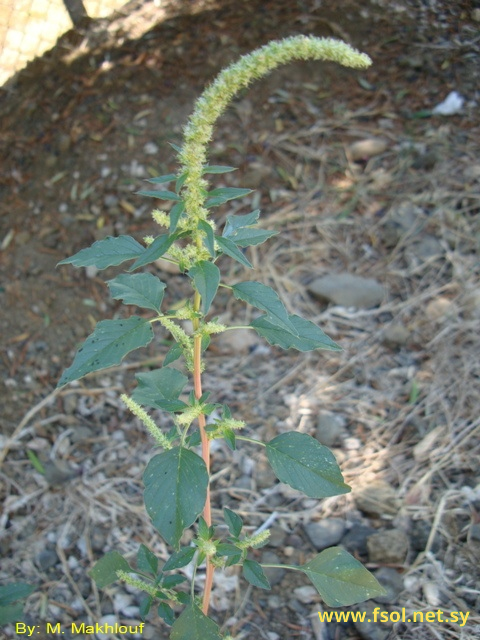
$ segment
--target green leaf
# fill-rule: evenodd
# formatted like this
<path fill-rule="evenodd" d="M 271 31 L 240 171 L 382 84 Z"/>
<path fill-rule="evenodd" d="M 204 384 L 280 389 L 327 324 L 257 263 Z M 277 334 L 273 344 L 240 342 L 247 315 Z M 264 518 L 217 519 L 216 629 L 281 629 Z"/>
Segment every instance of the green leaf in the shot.
<path fill-rule="evenodd" d="M 172 191 L 166 190 L 143 190 L 136 192 L 136 196 L 137 195 L 156 198 L 163 200 L 176 201 L 181 201 L 182 199 L 178 194 Z"/>
<path fill-rule="evenodd" d="M 72 381 L 80 378 L 91 372 L 119 364 L 128 353 L 140 347 L 146 346 L 153 339 L 153 333 L 150 323 L 146 320 L 136 315 L 124 320 L 104 320 L 99 322 L 94 331 L 86 340 L 81 348 L 77 351 L 73 363 L 63 374 L 57 386 L 61 387 Z"/>
<path fill-rule="evenodd" d="M 175 233 L 174 235 L 167 234 L 158 236 L 145 250 L 144 248 L 142 255 L 138 257 L 134 264 L 127 270 L 132 271 L 142 266 L 152 263 L 166 253 L 176 239 Z"/>
<path fill-rule="evenodd" d="M 213 229 L 211 225 L 207 222 L 201 219 L 198 223 L 198 228 L 205 232 L 205 237 L 203 240 L 205 246 L 209 252 L 211 257 L 215 258 L 216 254 L 215 247 L 215 238 Z"/>
<path fill-rule="evenodd" d="M 180 191 L 182 188 L 188 176 L 188 172 L 185 172 L 180 175 L 176 181 L 175 188 L 176 193 L 180 193 Z"/>
<path fill-rule="evenodd" d="M 94 266 L 98 269 L 104 269 L 108 267 L 118 265 L 126 261 L 134 259 L 144 252 L 145 248 L 133 238 L 129 236 L 124 235 L 117 237 L 108 237 L 102 240 L 97 241 L 88 248 L 83 249 L 74 255 L 59 262 L 57 266 L 65 264 L 71 264 L 76 267 L 81 267 Z"/>
<path fill-rule="evenodd" d="M 171 401 L 178 399 L 189 379 L 175 368 L 164 367 L 150 372 L 136 374 L 136 378 L 138 385 L 131 397 L 138 403 L 144 406 L 158 408 L 162 408 L 159 404 L 160 401 L 167 400 Z"/>
<path fill-rule="evenodd" d="M 146 595 L 148 596 L 143 597 L 140 603 L 139 610 L 140 615 L 141 619 L 145 621 L 146 618 L 150 610 L 151 606 L 153 603 L 153 597 L 150 595 Z"/>
<path fill-rule="evenodd" d="M 172 589 L 181 584 L 187 580 L 186 576 L 177 574 L 172 575 L 163 577 L 161 587 L 167 590 Z"/>
<path fill-rule="evenodd" d="M 229 530 L 231 535 L 237 538 L 240 534 L 243 526 L 243 521 L 241 517 L 233 511 L 225 507 L 223 511 L 224 513 L 224 518 Z"/>
<path fill-rule="evenodd" d="M 271 288 L 259 282 L 250 281 L 240 283 L 232 287 L 235 297 L 244 301 L 259 309 L 266 311 L 268 320 L 274 325 L 283 329 L 297 336 L 297 331 L 295 327 L 292 323 L 286 310 L 277 293 Z"/>
<path fill-rule="evenodd" d="M 330 338 L 315 324 L 296 315 L 289 315 L 289 320 L 296 330 L 297 335 L 276 326 L 265 316 L 256 319 L 250 323 L 250 326 L 256 330 L 258 334 L 266 339 L 270 344 L 279 346 L 284 349 L 293 348 L 304 352 L 319 349 L 338 351 L 342 348 Z"/>
<path fill-rule="evenodd" d="M 192 560 L 196 552 L 196 547 L 182 547 L 180 550 L 172 554 L 165 564 L 162 570 L 165 571 L 169 571 L 183 567 L 189 564 Z"/>
<path fill-rule="evenodd" d="M 93 567 L 88 573 L 88 574 L 95 582 L 99 588 L 103 588 L 117 581 L 118 580 L 117 571 L 133 572 L 128 563 L 122 555 L 116 551 L 112 551 L 105 554 Z"/>
<path fill-rule="evenodd" d="M 171 174 L 167 174 L 148 179 L 146 181 L 150 183 L 157 184 L 165 184 L 177 179 L 177 174 L 173 173 L 169 173 Z"/>
<path fill-rule="evenodd" d="M 114 299 L 119 299 L 123 300 L 124 304 L 138 306 L 142 308 L 150 309 L 160 313 L 160 308 L 163 298 L 166 285 L 155 276 L 149 273 L 143 273 L 134 275 L 122 274 L 107 282 L 111 294 Z"/>
<path fill-rule="evenodd" d="M 174 623 L 175 619 L 175 615 L 173 610 L 167 603 L 163 602 L 158 605 L 157 612 L 160 618 L 162 618 L 166 624 L 170 626 Z"/>
<path fill-rule="evenodd" d="M 250 246 L 255 246 L 261 244 L 278 233 L 277 231 L 272 231 L 260 229 L 255 229 L 245 228 L 237 231 L 231 238 L 236 245 L 243 248 Z"/>
<path fill-rule="evenodd" d="M 237 231 L 246 227 L 250 227 L 256 224 L 258 220 L 260 214 L 260 210 L 256 209 L 248 214 L 242 215 L 227 215 L 226 224 L 223 233 L 223 237 L 229 237 L 236 233 Z"/>
<path fill-rule="evenodd" d="M 6 606 L 18 600 L 25 599 L 35 590 L 35 586 L 34 586 L 21 582 L 11 583 L 1 586 L 0 587 L 0 606 Z"/>
<path fill-rule="evenodd" d="M 350 487 L 344 483 L 341 471 L 332 452 L 326 447 L 307 434 L 296 432 L 288 432 L 278 436 L 266 444 L 266 451 L 269 462 L 279 480 L 313 498 L 322 498 L 344 494 L 350 492 Z"/>
<path fill-rule="evenodd" d="M 226 566 L 232 566 L 241 562 L 242 558 L 242 551 L 232 544 L 226 543 L 221 543 L 217 545 L 217 557 L 221 558 L 224 557 L 227 559 L 224 562 Z"/>
<path fill-rule="evenodd" d="M 168 351 L 165 356 L 164 361 L 164 367 L 179 359 L 182 355 L 182 349 L 180 344 L 174 343 L 172 347 Z"/>
<path fill-rule="evenodd" d="M 136 558 L 137 558 L 137 566 L 139 570 L 145 573 L 149 573 L 156 576 L 158 569 L 158 558 L 143 544 L 141 544 L 138 550 Z"/>
<path fill-rule="evenodd" d="M 253 268 L 252 264 L 249 261 L 244 255 L 243 253 L 236 245 L 232 240 L 218 236 L 214 236 L 222 252 L 234 259 L 245 266 L 249 268 Z"/>
<path fill-rule="evenodd" d="M 248 582 L 254 586 L 267 590 L 271 589 L 270 584 L 264 572 L 262 566 L 258 562 L 251 560 L 246 559 L 243 564 L 243 576 Z"/>
<path fill-rule="evenodd" d="M 207 193 L 208 198 L 205 204 L 206 208 L 219 205 L 236 198 L 240 198 L 252 193 L 252 189 L 226 187 L 215 189 Z"/>
<path fill-rule="evenodd" d="M 205 174 L 222 174 L 233 171 L 237 170 L 235 167 L 218 165 L 205 165 L 203 168 L 202 173 Z"/>
<path fill-rule="evenodd" d="M 331 607 L 348 606 L 380 596 L 386 595 L 384 588 L 380 585 L 374 576 L 357 560 L 341 547 L 332 547 L 323 551 L 310 561 L 299 567 L 309 578 L 326 604 Z"/>
<path fill-rule="evenodd" d="M 182 447 L 176 447 L 152 457 L 143 475 L 145 487 L 144 499 L 147 511 L 154 525 L 164 539 L 175 548 L 177 548 L 183 531 L 193 523 L 204 508 L 209 478 L 205 463 L 202 458 L 190 450 Z"/>
<path fill-rule="evenodd" d="M 188 605 L 173 625 L 171 631 L 170 640 L 222 640 L 218 625 L 211 619 L 204 615 L 200 609 L 195 605 Z"/>
<path fill-rule="evenodd" d="M 194 285 L 201 297 L 201 305 L 202 313 L 206 315 L 210 308 L 212 302 L 216 295 L 220 280 L 220 270 L 215 264 L 206 260 L 196 262 L 187 274 L 193 279 Z"/>
<path fill-rule="evenodd" d="M 18 603 L 10 604 L 6 606 L 0 606 L 0 627 L 8 624 L 14 622 L 21 621 L 23 618 L 23 610 L 24 604 L 20 602 Z"/>
<path fill-rule="evenodd" d="M 33 450 L 28 449 L 27 451 L 27 455 L 32 465 L 37 471 L 38 472 L 43 475 L 45 474 L 45 469 L 38 457 Z"/>
<path fill-rule="evenodd" d="M 176 231 L 177 226 L 181 216 L 185 209 L 185 203 L 182 201 L 176 203 L 172 208 L 169 213 L 170 223 L 169 229 L 169 233 L 172 234 Z"/>

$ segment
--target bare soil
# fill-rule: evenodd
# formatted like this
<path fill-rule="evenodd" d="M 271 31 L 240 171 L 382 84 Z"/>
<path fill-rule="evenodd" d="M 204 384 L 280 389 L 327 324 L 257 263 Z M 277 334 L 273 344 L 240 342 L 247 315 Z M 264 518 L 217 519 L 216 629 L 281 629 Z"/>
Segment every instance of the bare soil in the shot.
<path fill-rule="evenodd" d="M 166 353 L 165 335 L 119 367 L 88 378 L 61 391 L 54 390 L 60 375 L 97 321 L 124 312 L 108 296 L 104 281 L 115 274 L 55 267 L 60 260 L 108 235 L 155 233 L 150 202 L 136 195 L 145 178 L 176 170 L 172 143 L 181 143 L 182 128 L 204 86 L 230 61 L 270 40 L 299 33 L 341 37 L 373 58 L 372 68 L 359 73 L 327 64 L 307 63 L 285 66 L 240 95 L 219 123 L 210 156 L 213 162 L 239 167 L 223 182 L 256 189 L 237 211 L 260 207 L 265 226 L 281 232 L 272 241 L 249 254 L 256 268 L 255 278 L 276 286 L 289 310 L 314 320 L 345 349 L 339 354 L 284 352 L 244 338 L 214 342 L 204 384 L 215 402 L 226 402 L 264 439 L 291 428 L 316 435 L 323 410 L 341 416 L 344 426 L 332 446 L 354 494 L 317 503 L 279 486 L 254 450 L 237 451 L 232 460 L 222 447 L 215 452 L 215 508 L 230 506 L 241 512 L 252 531 L 271 518 L 274 541 L 263 550 L 288 563 L 303 562 L 316 553 L 304 527 L 327 516 L 344 519 L 347 534 L 365 525 L 379 532 L 400 531 L 408 538 L 408 553 L 392 565 L 404 585 L 382 609 L 469 611 L 465 627 L 438 621 L 363 629 L 350 623 L 318 626 L 319 598 L 294 591 L 305 582 L 294 574 L 276 575 L 272 592 L 252 590 L 235 575 L 215 587 L 213 615 L 238 638 L 379 638 L 476 638 L 480 631 L 478 555 L 480 551 L 479 401 L 480 311 L 478 246 L 480 197 L 479 42 L 474 2 L 344 2 L 340 11 L 336 2 L 176 2 L 156 7 L 150 2 L 131 2 L 124 12 L 62 36 L 54 49 L 19 73 L 0 93 L 1 380 L 3 385 L 0 549 L 3 556 L 0 583 L 25 580 L 38 588 L 25 605 L 28 623 L 40 625 L 38 638 L 69 637 L 70 621 L 100 620 L 111 613 L 121 620 L 138 620 L 138 595 L 118 585 L 99 594 L 86 572 L 109 548 L 133 555 L 141 541 L 167 557 L 143 511 L 141 478 L 152 444 L 120 403 L 119 394 L 133 385 L 135 374 Z M 386 289 L 383 303 L 374 309 L 352 309 L 321 303 L 309 294 L 308 285 L 319 276 L 344 271 L 376 279 Z M 392 489 L 397 507 L 367 512 L 357 496 L 380 480 Z M 430 110 L 454 90 L 466 98 L 458 115 L 433 117 Z M 245 321 L 242 309 L 223 297 L 213 311 L 229 322 Z M 382 153 L 352 158 L 352 143 L 375 139 L 385 142 Z M 171 304 L 187 292 L 182 275 L 163 273 Z M 152 616 L 144 637 L 167 638 L 166 627 Z M 374 572 L 386 567 L 359 547 L 355 553 Z M 231 283 L 249 277 L 241 268 L 224 263 Z M 65 634 L 45 634 L 46 621 L 64 623 Z M 28 452 L 40 459 L 46 473 L 35 470 Z"/>

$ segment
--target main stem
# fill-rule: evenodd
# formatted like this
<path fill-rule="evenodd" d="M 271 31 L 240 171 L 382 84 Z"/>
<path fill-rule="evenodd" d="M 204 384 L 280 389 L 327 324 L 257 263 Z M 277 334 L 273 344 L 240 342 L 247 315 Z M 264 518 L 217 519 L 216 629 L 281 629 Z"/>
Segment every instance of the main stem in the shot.
<path fill-rule="evenodd" d="M 202 395 L 201 364 L 201 356 L 202 352 L 201 345 L 202 340 L 200 335 L 194 335 L 194 356 L 193 361 L 194 369 L 193 373 L 194 381 L 194 391 L 197 401 Z M 210 478 L 210 443 L 206 431 L 206 419 L 204 414 L 199 414 L 198 421 L 202 446 L 202 457 L 205 463 Z M 205 615 L 208 614 L 211 592 L 213 581 L 214 567 L 207 555 L 206 562 L 206 577 L 203 597 L 202 610 Z M 203 517 L 208 526 L 212 525 L 211 510 L 210 487 L 208 484 L 205 504 L 203 512 Z M 194 311 L 200 312 L 201 298 L 197 291 L 195 292 L 194 301 Z M 198 318 L 195 318 L 193 322 L 194 331 L 198 331 L 199 323 Z"/>

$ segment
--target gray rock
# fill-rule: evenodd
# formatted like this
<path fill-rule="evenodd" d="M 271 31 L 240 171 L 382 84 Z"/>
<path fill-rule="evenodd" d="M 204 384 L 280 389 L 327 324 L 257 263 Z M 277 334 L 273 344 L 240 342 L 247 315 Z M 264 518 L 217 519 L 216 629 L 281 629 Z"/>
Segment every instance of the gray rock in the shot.
<path fill-rule="evenodd" d="M 398 347 L 404 346 L 408 341 L 410 337 L 410 333 L 408 329 L 402 325 L 397 323 L 392 323 L 384 330 L 382 338 L 382 342 L 386 345 L 393 348 Z"/>
<path fill-rule="evenodd" d="M 36 557 L 36 563 L 40 570 L 45 571 L 55 566 L 59 562 L 59 558 L 57 554 L 54 550 L 45 549 L 39 553 Z"/>
<path fill-rule="evenodd" d="M 418 258 L 423 261 L 425 261 L 434 257 L 443 255 L 445 251 L 440 241 L 435 237 L 426 233 L 421 239 L 412 246 L 412 253 Z"/>
<path fill-rule="evenodd" d="M 355 523 L 345 536 L 342 539 L 342 544 L 351 554 L 366 557 L 368 553 L 367 546 L 367 541 L 368 537 L 376 533 L 376 529 L 365 525 Z"/>
<path fill-rule="evenodd" d="M 366 485 L 354 493 L 354 498 L 357 508 L 361 511 L 370 515 L 380 517 L 387 515 L 394 515 L 400 510 L 401 502 L 397 496 L 397 492 L 394 487 L 382 480 L 377 480 Z"/>
<path fill-rule="evenodd" d="M 362 308 L 367 309 L 377 306 L 383 301 L 385 293 L 383 286 L 374 279 L 357 276 L 345 273 L 324 276 L 313 281 L 308 287 L 308 291 L 319 300 L 329 302 L 346 307 Z"/>
<path fill-rule="evenodd" d="M 353 161 L 367 160 L 371 157 L 382 154 L 388 147 L 388 143 L 386 140 L 379 138 L 369 138 L 360 140 L 353 143 L 348 147 L 347 152 L 349 158 Z"/>
<path fill-rule="evenodd" d="M 277 527 L 273 527 L 271 531 L 268 541 L 269 546 L 277 548 L 278 547 L 284 547 L 287 534 L 281 529 Z"/>
<path fill-rule="evenodd" d="M 386 247 L 395 247 L 398 243 L 406 234 L 415 235 L 419 231 L 422 226 L 425 215 L 421 208 L 408 202 L 404 202 L 391 208 L 386 216 L 380 231 L 383 242 Z"/>
<path fill-rule="evenodd" d="M 370 562 L 381 564 L 394 565 L 401 565 L 405 562 L 409 545 L 408 537 L 404 532 L 397 529 L 383 530 L 374 534 L 367 539 L 368 557 Z"/>
<path fill-rule="evenodd" d="M 374 598 L 375 601 L 382 604 L 392 604 L 396 602 L 400 593 L 403 591 L 404 587 L 403 578 L 395 569 L 387 567 L 381 567 L 374 575 L 379 582 L 385 589 L 387 591 L 387 595 Z"/>
<path fill-rule="evenodd" d="M 345 416 L 328 411 L 323 411 L 319 414 L 316 432 L 316 437 L 320 443 L 328 447 L 332 447 L 341 443 L 343 433 L 347 423 Z"/>
<path fill-rule="evenodd" d="M 358 610 L 366 612 L 366 614 L 363 621 L 357 620 L 354 622 L 355 626 L 361 637 L 365 640 L 387 640 L 390 633 L 390 630 L 379 623 L 378 619 L 374 621 L 373 611 L 377 605 L 372 602 L 367 602 L 358 606 Z"/>
<path fill-rule="evenodd" d="M 344 520 L 337 518 L 326 518 L 320 521 L 308 523 L 305 527 L 305 531 L 312 545 L 319 551 L 338 544 L 342 540 L 346 527 Z"/>

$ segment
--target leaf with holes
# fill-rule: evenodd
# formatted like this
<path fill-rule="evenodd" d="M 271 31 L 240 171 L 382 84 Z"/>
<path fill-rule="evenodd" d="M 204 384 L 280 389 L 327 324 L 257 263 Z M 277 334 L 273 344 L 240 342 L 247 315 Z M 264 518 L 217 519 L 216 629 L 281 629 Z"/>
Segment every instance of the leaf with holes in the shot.
<path fill-rule="evenodd" d="M 123 300 L 124 304 L 138 306 L 142 308 L 150 309 L 159 313 L 166 286 L 161 280 L 152 274 L 147 273 L 133 275 L 125 274 L 121 274 L 115 278 L 107 282 L 111 294 L 114 299 L 119 299 Z"/>
<path fill-rule="evenodd" d="M 146 320 L 136 315 L 124 320 L 105 320 L 98 323 L 94 331 L 86 340 L 75 356 L 73 363 L 63 374 L 57 386 L 60 387 L 80 378 L 91 372 L 119 364 L 128 353 L 138 348 L 148 345 L 154 336 L 150 323 Z"/>
<path fill-rule="evenodd" d="M 90 247 L 83 249 L 74 255 L 59 262 L 58 265 L 71 264 L 76 267 L 82 267 L 93 266 L 99 269 L 104 269 L 109 267 L 118 265 L 126 261 L 134 259 L 144 252 L 145 248 L 133 238 L 129 236 L 124 235 L 117 237 L 108 237 L 94 243 Z"/>
<path fill-rule="evenodd" d="M 333 454 L 329 449 L 307 434 L 296 432 L 287 432 L 276 437 L 266 444 L 266 451 L 269 462 L 279 480 L 313 498 L 324 498 L 344 494 L 350 492 L 350 487 L 344 483 L 343 477 L 340 469 Z"/>
<path fill-rule="evenodd" d="M 332 547 L 323 551 L 307 563 L 299 567 L 309 578 L 326 604 L 331 607 L 350 606 L 370 599 L 386 595 L 385 589 L 381 586 L 373 575 L 357 560 L 341 547 Z"/>
<path fill-rule="evenodd" d="M 205 463 L 202 458 L 190 450 L 183 447 L 176 447 L 153 457 L 148 464 L 143 477 L 145 486 L 144 500 L 147 511 L 155 527 L 166 541 L 177 549 L 184 530 L 192 524 L 203 510 L 205 503 L 209 478 Z"/>

